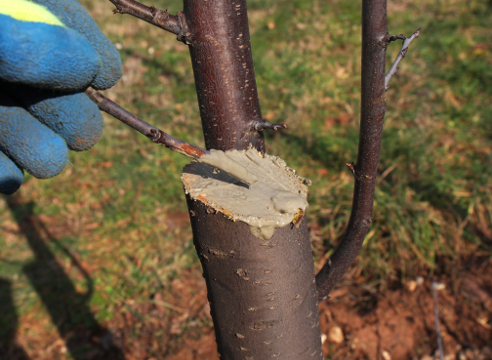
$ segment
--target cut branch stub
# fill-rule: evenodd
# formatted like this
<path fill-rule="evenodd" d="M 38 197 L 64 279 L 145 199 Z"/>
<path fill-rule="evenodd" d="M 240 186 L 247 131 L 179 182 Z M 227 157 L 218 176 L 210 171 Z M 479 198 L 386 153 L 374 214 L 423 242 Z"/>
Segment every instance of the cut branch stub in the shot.
<path fill-rule="evenodd" d="M 284 129 L 288 127 L 285 123 L 275 124 L 271 124 L 270 122 L 266 121 L 255 121 L 254 120 L 253 125 L 254 130 L 259 131 L 272 130 L 276 131 L 279 129 Z"/>
<path fill-rule="evenodd" d="M 388 35 L 387 40 L 389 42 L 399 40 L 405 40 L 406 38 L 407 37 L 403 34 L 399 34 L 397 35 Z"/>
<path fill-rule="evenodd" d="M 199 200 L 221 212 L 234 221 L 240 221 L 246 223 L 250 228 L 253 235 L 264 240 L 271 239 L 276 229 L 287 226 L 296 221 L 304 214 L 308 205 L 307 195 L 309 180 L 296 175 L 292 169 L 288 168 L 283 160 L 277 157 L 258 153 L 256 149 L 240 150 L 231 150 L 224 152 L 212 149 L 211 155 L 202 157 L 198 161 L 205 164 L 194 164 L 182 177 L 186 192 L 195 200 Z"/>

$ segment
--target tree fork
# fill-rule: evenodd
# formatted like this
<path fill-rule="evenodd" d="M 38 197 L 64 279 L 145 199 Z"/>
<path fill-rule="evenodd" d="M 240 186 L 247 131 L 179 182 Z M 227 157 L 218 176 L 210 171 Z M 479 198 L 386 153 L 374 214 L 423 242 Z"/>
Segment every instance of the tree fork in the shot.
<path fill-rule="evenodd" d="M 357 256 L 372 221 L 372 213 L 384 118 L 386 107 L 384 95 L 390 80 L 407 51 L 409 43 L 420 35 L 421 28 L 408 38 L 403 35 L 388 35 L 386 18 L 386 0 L 362 0 L 362 59 L 361 114 L 358 158 L 356 164 L 347 164 L 355 178 L 352 212 L 348 226 L 337 249 L 314 279 L 314 269 L 306 221 L 303 219 L 295 225 L 277 229 L 270 240 L 262 241 L 251 235 L 248 225 L 231 220 L 199 200 L 194 201 L 187 195 L 195 246 L 203 266 L 219 352 L 224 359 L 261 359 L 280 357 L 284 359 L 311 359 L 322 358 L 317 302 L 325 299 Z M 184 12 L 173 16 L 152 7 L 147 7 L 133 0 L 109 0 L 117 6 L 117 12 L 130 14 L 178 35 L 178 39 L 189 46 L 205 140 L 207 149 L 246 149 L 251 146 L 264 154 L 265 146 L 262 131 L 285 128 L 286 124 L 272 124 L 262 121 L 254 72 L 245 0 L 184 0 Z M 146 135 L 156 129 L 129 113 L 123 113 L 114 106 L 105 107 L 100 94 L 92 94 L 92 98 L 101 108 Z M 385 57 L 388 44 L 398 39 L 405 40 L 401 50 L 385 80 Z M 161 143 L 188 156 L 196 157 L 196 147 L 191 147 L 165 134 L 165 139 Z M 195 171 L 193 163 L 184 168 L 183 179 L 186 188 L 186 173 Z M 209 151 L 198 149 L 201 156 Z"/>

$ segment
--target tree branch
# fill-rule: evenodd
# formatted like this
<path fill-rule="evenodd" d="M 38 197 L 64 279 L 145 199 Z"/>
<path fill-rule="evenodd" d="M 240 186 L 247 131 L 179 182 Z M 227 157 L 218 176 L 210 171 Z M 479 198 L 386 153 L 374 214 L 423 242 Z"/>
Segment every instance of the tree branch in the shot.
<path fill-rule="evenodd" d="M 176 152 L 196 160 L 204 155 L 209 155 L 210 152 L 177 139 L 166 133 L 151 125 L 107 98 L 100 93 L 90 88 L 85 91 L 86 95 L 98 106 L 100 110 L 109 114 L 147 137 L 155 143 L 162 145 Z"/>
<path fill-rule="evenodd" d="M 408 39 L 403 34 L 395 35 L 391 35 L 388 37 L 388 41 L 393 41 L 397 39 L 402 39 L 403 41 L 402 47 L 400 51 L 392 65 L 385 78 L 385 91 L 389 90 L 388 89 L 389 82 L 392 77 L 398 70 L 398 66 L 401 61 L 405 56 L 408 50 L 408 47 L 412 41 L 416 38 L 418 38 L 421 32 L 422 28 L 420 28 L 412 34 Z"/>
<path fill-rule="evenodd" d="M 160 144 L 174 151 L 198 161 L 219 169 L 230 175 L 240 181 L 250 186 L 257 180 L 251 180 L 251 177 L 245 176 L 243 171 L 247 169 L 237 166 L 230 166 L 232 162 L 221 161 L 219 165 L 216 160 L 211 162 L 206 155 L 211 155 L 211 152 L 192 145 L 179 140 L 151 125 L 147 123 L 133 114 L 107 98 L 100 93 L 90 88 L 85 91 L 86 95 L 98 106 L 100 110 L 109 114 L 147 137 L 155 143 Z"/>
<path fill-rule="evenodd" d="M 405 40 L 406 38 L 407 37 L 403 34 L 400 34 L 396 35 L 390 35 L 388 36 L 388 40 L 389 42 L 399 40 Z"/>
<path fill-rule="evenodd" d="M 283 129 L 287 128 L 287 126 L 285 123 L 275 124 L 271 124 L 270 122 L 266 121 L 254 121 L 252 124 L 252 128 L 257 131 L 273 130 L 278 131 L 276 130 L 284 128 Z"/>
<path fill-rule="evenodd" d="M 182 12 L 178 12 L 175 16 L 169 14 L 166 10 L 164 11 L 157 9 L 153 6 L 149 7 L 134 0 L 108 0 L 114 4 L 116 8 L 113 12 L 115 14 L 128 14 L 143 20 L 147 22 L 170 32 L 178 36 L 178 41 L 182 41 L 186 44 L 190 43 L 191 34 L 188 27 L 184 14 Z"/>
<path fill-rule="evenodd" d="M 349 224 L 336 250 L 316 276 L 316 282 L 319 301 L 325 300 L 331 291 L 355 259 L 362 245 L 372 219 L 373 203 L 376 184 L 376 177 L 380 151 L 385 110 L 385 74 L 386 48 L 389 43 L 388 36 L 386 14 L 386 0 L 362 0 L 362 63 L 361 86 L 361 113 L 359 145 L 357 163 L 348 165 L 354 175 L 355 180 L 353 202 Z"/>

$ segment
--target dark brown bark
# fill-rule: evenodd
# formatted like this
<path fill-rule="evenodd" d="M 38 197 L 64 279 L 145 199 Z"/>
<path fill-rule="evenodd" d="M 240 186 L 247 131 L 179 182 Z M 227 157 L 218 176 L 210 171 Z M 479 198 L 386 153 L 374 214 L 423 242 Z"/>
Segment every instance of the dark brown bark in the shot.
<path fill-rule="evenodd" d="M 359 145 L 357 162 L 353 169 L 355 181 L 352 210 L 347 230 L 343 236 L 340 244 L 334 253 L 316 276 L 319 300 L 324 300 L 355 259 L 362 245 L 372 220 L 373 205 L 376 182 L 377 170 L 381 145 L 384 117 L 386 109 L 385 100 L 385 66 L 386 50 L 389 40 L 386 17 L 386 0 L 362 0 L 362 63 L 361 86 L 361 111 Z"/>
<path fill-rule="evenodd" d="M 261 120 L 261 113 L 256 84 L 251 47 L 246 5 L 246 0 L 217 0 L 213 1 L 199 0 L 184 0 L 184 12 L 191 35 L 190 50 L 203 130 L 207 149 L 217 149 L 221 150 L 236 149 L 246 149 L 250 144 L 261 152 L 265 151 L 264 139 L 263 134 L 254 128 L 253 123 Z"/>
<path fill-rule="evenodd" d="M 203 275 L 206 281 L 219 352 L 222 359 L 267 359 L 276 358 L 297 360 L 304 359 L 323 359 L 320 337 L 319 317 L 312 253 L 305 219 L 299 228 L 289 226 L 278 229 L 269 241 L 263 241 L 251 235 L 249 228 L 244 222 L 233 222 L 220 213 L 216 213 L 199 201 L 194 201 L 187 197 L 193 232 L 194 243 L 204 270 Z"/>

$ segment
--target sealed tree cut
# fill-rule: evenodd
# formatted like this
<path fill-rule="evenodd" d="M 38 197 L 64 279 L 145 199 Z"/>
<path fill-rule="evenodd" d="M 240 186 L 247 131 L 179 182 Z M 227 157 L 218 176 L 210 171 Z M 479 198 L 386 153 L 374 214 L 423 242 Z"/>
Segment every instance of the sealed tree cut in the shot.
<path fill-rule="evenodd" d="M 222 359 L 322 359 L 319 320 L 313 258 L 305 219 L 297 226 L 291 222 L 306 210 L 307 180 L 298 176 L 278 157 L 259 154 L 254 148 L 246 151 L 233 150 L 225 152 L 258 179 L 250 186 L 218 169 L 206 164 L 192 163 L 185 167 L 182 177 L 190 212 L 194 241 L 204 272 L 219 351 Z"/>
<path fill-rule="evenodd" d="M 264 240 L 268 240 L 273 236 L 275 229 L 286 226 L 304 214 L 308 205 L 307 198 L 307 186 L 310 181 L 295 174 L 294 170 L 287 167 L 285 162 L 278 157 L 260 153 L 255 149 L 251 148 L 247 150 L 229 150 L 225 152 L 217 150 L 212 150 L 211 155 L 203 156 L 197 160 L 202 164 L 190 165 L 183 175 L 185 189 L 192 199 L 201 201 L 226 215 L 234 221 L 241 221 L 248 224 L 253 235 Z"/>

